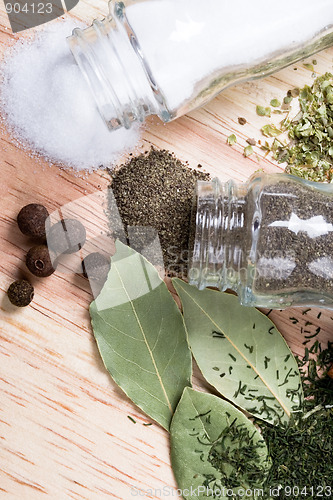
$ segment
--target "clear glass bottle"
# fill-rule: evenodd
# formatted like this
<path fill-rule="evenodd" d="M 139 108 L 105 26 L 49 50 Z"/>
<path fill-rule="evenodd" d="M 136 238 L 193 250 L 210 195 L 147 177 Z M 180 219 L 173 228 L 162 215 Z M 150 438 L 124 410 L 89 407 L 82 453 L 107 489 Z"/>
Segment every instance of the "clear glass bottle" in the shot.
<path fill-rule="evenodd" d="M 102 116 L 111 130 L 124 126 L 129 129 L 134 121 L 143 121 L 147 115 L 157 115 L 166 123 L 202 105 L 228 86 L 243 81 L 265 76 L 333 44 L 333 0 L 281 0 L 273 6 L 268 0 L 190 0 L 127 0 L 120 2 L 110 1 L 110 15 L 101 21 L 97 20 L 87 29 L 75 29 L 69 40 L 71 50 L 90 87 Z"/>
<path fill-rule="evenodd" d="M 318 306 L 333 309 L 333 184 L 322 184 L 308 181 L 286 174 L 262 174 L 252 176 L 247 183 L 238 185 L 231 181 L 223 183 L 216 179 L 211 182 L 199 181 L 197 185 L 197 192 L 190 249 L 189 282 L 201 289 L 208 287 L 215 287 L 221 290 L 231 289 L 238 293 L 240 301 L 243 305 L 273 308 L 284 308 L 290 306 Z"/>

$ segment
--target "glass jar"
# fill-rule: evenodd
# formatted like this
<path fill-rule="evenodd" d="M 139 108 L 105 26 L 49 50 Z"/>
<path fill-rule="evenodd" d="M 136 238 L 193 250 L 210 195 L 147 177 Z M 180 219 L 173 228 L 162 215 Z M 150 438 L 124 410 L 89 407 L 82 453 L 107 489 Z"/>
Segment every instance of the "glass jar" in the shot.
<path fill-rule="evenodd" d="M 231 181 L 222 184 L 217 178 L 210 182 L 198 181 L 190 253 L 189 282 L 201 289 L 208 287 L 215 287 L 221 290 L 231 289 L 238 293 L 241 304 L 249 306 L 259 306 L 271 308 L 284 308 L 290 306 L 317 306 L 333 308 L 333 185 L 307 181 L 287 174 L 263 174 L 252 176 L 247 183 L 238 185 Z"/>
<path fill-rule="evenodd" d="M 87 29 L 75 29 L 69 41 L 72 52 L 93 93 L 99 110 L 107 125 L 112 130 L 122 126 L 129 129 L 134 121 L 143 121 L 147 115 L 157 115 L 166 123 L 204 104 L 228 86 L 242 81 L 263 77 L 333 44 L 333 0 L 281 0 L 273 6 L 268 0 L 204 0 L 138 0 L 136 1 L 110 2 L 110 15 L 101 21 L 97 20 Z"/>

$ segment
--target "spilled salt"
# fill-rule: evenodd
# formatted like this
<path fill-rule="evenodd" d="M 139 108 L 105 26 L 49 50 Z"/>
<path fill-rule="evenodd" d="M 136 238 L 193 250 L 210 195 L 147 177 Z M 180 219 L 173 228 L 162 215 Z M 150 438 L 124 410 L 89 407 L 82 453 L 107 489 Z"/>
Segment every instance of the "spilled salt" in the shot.
<path fill-rule="evenodd" d="M 139 127 L 136 125 L 129 130 L 121 129 L 110 133 L 99 114 L 89 89 L 69 49 L 66 38 L 78 24 L 71 20 L 51 22 L 34 37 L 20 39 L 5 55 L 1 68 L 0 107 L 3 120 L 14 136 L 24 147 L 35 153 L 39 153 L 50 161 L 79 170 L 87 169 L 92 170 L 102 166 L 109 166 L 116 162 L 122 154 L 131 150 L 135 147 L 140 137 Z"/>

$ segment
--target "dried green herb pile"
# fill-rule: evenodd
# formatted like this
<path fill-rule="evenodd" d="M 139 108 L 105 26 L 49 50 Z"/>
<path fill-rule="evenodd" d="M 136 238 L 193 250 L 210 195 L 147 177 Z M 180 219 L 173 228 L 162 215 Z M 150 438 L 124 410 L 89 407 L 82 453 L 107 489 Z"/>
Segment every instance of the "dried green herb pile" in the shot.
<path fill-rule="evenodd" d="M 279 494 L 275 496 L 282 500 L 289 498 L 298 498 L 311 499 L 319 497 L 332 498 L 333 492 L 332 480 L 333 476 L 333 464 L 332 460 L 333 444 L 333 379 L 328 376 L 328 371 L 333 362 L 333 343 L 329 343 L 327 349 L 323 350 L 317 340 L 310 350 L 306 349 L 304 358 L 298 360 L 301 373 L 305 397 L 302 410 L 299 414 L 295 414 L 289 423 L 281 426 L 275 426 L 262 422 L 258 422 L 263 436 L 266 442 L 272 463 L 266 482 L 267 487 L 266 494 L 269 499 L 269 489 L 276 491 L 280 487 Z M 316 354 L 317 358 L 309 360 L 309 354 Z"/>
<path fill-rule="evenodd" d="M 197 180 L 209 180 L 209 175 L 189 168 L 181 163 L 173 154 L 165 150 L 157 150 L 152 148 L 149 152 L 133 157 L 112 176 L 111 188 L 115 197 L 120 215 L 126 231 L 128 226 L 149 226 L 157 230 L 160 239 L 166 271 L 169 275 L 176 275 L 185 277 L 187 274 L 188 245 L 191 214 L 194 192 Z M 147 243 L 146 234 L 142 236 L 142 247 Z M 142 250 L 138 244 L 129 244 L 138 251 Z M 140 237 L 136 233 L 136 243 Z"/>
<path fill-rule="evenodd" d="M 298 96 L 300 111 L 293 119 L 285 118 L 278 127 L 271 124 L 265 125 L 261 130 L 266 137 L 275 137 L 272 144 L 267 143 L 263 146 L 264 150 L 272 151 L 275 159 L 280 163 L 287 162 L 286 172 L 310 180 L 322 182 L 333 182 L 333 77 L 332 73 L 326 73 L 315 80 L 312 86 L 306 85 L 301 89 L 294 89 L 288 92 L 281 109 L 287 111 L 293 98 Z M 287 132 L 289 140 L 283 142 L 278 138 L 283 132 Z M 274 112 L 281 112 L 280 109 Z"/>
<path fill-rule="evenodd" d="M 262 464 L 260 454 L 266 447 L 264 441 L 260 441 L 254 442 L 255 432 L 250 432 L 243 423 L 237 424 L 236 419 L 231 422 L 230 427 L 226 427 L 217 440 L 211 444 L 210 450 L 208 454 L 208 461 L 221 475 L 221 481 L 225 488 L 239 488 L 240 480 L 241 476 L 243 481 L 250 488 L 254 489 L 260 487 L 266 479 L 270 465 L 270 461 Z M 203 484 L 209 488 L 213 487 L 211 483 L 216 478 L 207 475 Z M 238 442 L 238 446 L 233 445 Z"/>

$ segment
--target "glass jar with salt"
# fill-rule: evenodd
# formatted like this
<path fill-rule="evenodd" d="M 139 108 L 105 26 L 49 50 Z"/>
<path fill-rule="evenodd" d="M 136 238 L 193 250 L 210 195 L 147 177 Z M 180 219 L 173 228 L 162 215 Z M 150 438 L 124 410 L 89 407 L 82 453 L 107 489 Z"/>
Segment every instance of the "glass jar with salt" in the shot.
<path fill-rule="evenodd" d="M 69 40 L 71 50 L 91 89 L 102 117 L 111 130 L 121 127 L 130 128 L 133 121 L 143 121 L 147 115 L 157 115 L 166 123 L 202 105 L 228 86 L 243 81 L 265 76 L 333 44 L 333 0 L 281 0 L 274 4 L 266 0 L 151 0 L 110 1 L 110 15 L 102 21 L 97 20 L 87 29 L 75 29 Z"/>
<path fill-rule="evenodd" d="M 198 181 L 190 254 L 189 281 L 201 289 L 208 287 L 216 287 L 222 290 L 231 289 L 236 291 L 243 305 L 282 308 L 290 306 L 310 305 L 333 308 L 333 186 L 304 180 L 287 174 L 254 174 L 247 183 L 238 185 L 231 181 L 223 183 L 216 179 L 210 182 Z"/>

